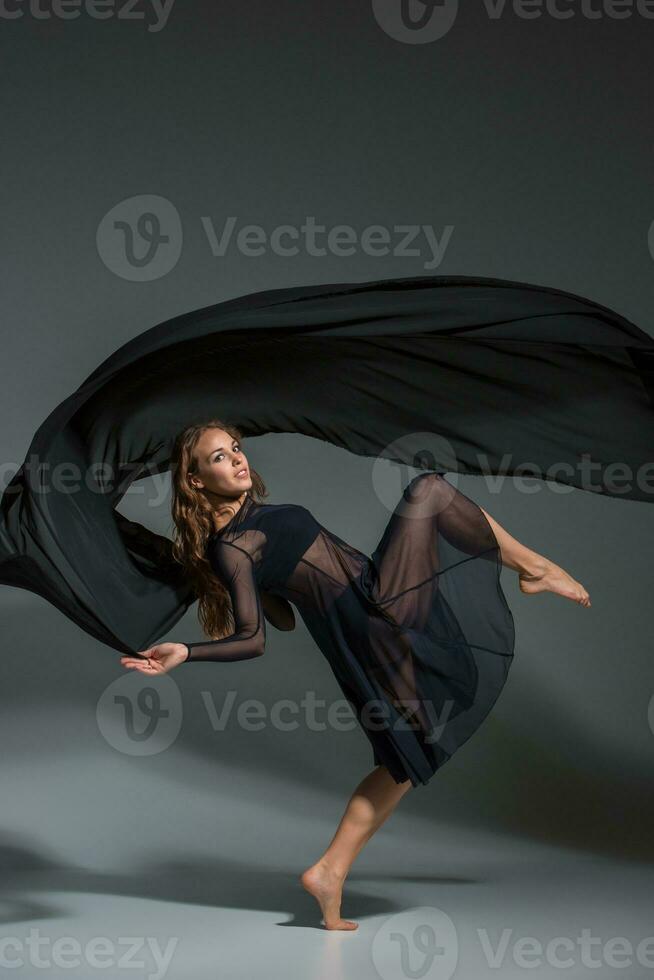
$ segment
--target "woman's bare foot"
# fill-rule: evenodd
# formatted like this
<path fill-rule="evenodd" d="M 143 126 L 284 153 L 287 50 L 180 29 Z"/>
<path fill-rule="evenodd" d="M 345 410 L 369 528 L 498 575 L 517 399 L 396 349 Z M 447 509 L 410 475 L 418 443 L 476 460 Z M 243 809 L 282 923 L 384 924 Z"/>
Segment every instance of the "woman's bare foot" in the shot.
<path fill-rule="evenodd" d="M 341 918 L 340 910 L 342 891 L 345 875 L 339 874 L 327 865 L 328 864 L 322 859 L 302 873 L 300 880 L 301 884 L 318 902 L 323 915 L 323 920 L 326 930 L 353 930 L 358 928 L 358 924 L 352 921 Z"/>
<path fill-rule="evenodd" d="M 541 556 L 530 571 L 519 573 L 519 587 L 524 594 L 532 594 L 544 591 L 550 591 L 575 601 L 587 608 L 591 606 L 589 594 L 586 589 L 563 569 L 548 559 Z"/>

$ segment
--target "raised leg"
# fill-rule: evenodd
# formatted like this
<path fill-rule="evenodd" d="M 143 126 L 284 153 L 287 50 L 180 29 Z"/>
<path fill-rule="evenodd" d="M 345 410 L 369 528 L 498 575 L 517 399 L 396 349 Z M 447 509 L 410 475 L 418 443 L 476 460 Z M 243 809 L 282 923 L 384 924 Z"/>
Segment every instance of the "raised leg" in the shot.
<path fill-rule="evenodd" d="M 541 571 L 544 560 L 542 556 L 524 545 L 511 535 L 486 511 L 480 507 L 480 509 L 490 524 L 500 547 L 501 558 L 504 565 L 519 573 L 537 574 Z"/>
<path fill-rule="evenodd" d="M 408 630 L 422 631 L 439 604 L 440 575 L 448 564 L 472 558 L 480 558 L 493 564 L 497 562 L 498 546 L 488 522 L 477 505 L 454 487 L 439 473 L 418 474 L 406 487 L 371 557 L 374 574 L 370 592 L 379 609 Z M 384 638 L 389 635 L 381 629 L 371 642 L 371 670 L 375 675 L 377 684 L 420 737 L 432 736 L 435 719 L 422 692 L 410 640 L 399 634 L 390 642 Z M 447 604 L 441 599 L 441 608 Z"/>
<path fill-rule="evenodd" d="M 439 586 L 438 575 L 442 569 L 442 560 L 438 550 L 438 533 L 461 555 L 484 558 L 495 563 L 498 546 L 480 508 L 452 485 L 441 474 L 430 472 L 417 475 L 407 486 L 386 527 L 380 541 L 371 556 L 376 575 L 372 594 L 380 605 L 388 610 L 399 624 L 415 629 L 424 629 Z"/>
<path fill-rule="evenodd" d="M 430 617 L 440 616 L 439 630 L 448 619 L 448 606 L 441 588 L 442 575 L 458 574 L 447 570 L 472 559 L 480 568 L 479 573 L 470 572 L 469 581 L 479 584 L 479 592 L 471 592 L 470 600 L 481 609 L 490 578 L 481 571 L 488 561 L 494 567 L 498 560 L 518 572 L 521 591 L 526 594 L 552 590 L 589 608 L 590 600 L 587 590 L 559 566 L 520 543 L 484 510 L 437 473 L 422 473 L 410 482 L 397 505 L 372 556 L 371 597 L 383 613 L 408 630 L 423 631 Z M 433 733 L 435 711 L 439 716 L 447 705 L 454 709 L 449 699 L 443 704 L 429 695 L 434 689 L 434 678 L 421 678 L 410 637 L 396 636 L 394 642 L 387 641 L 388 634 L 381 629 L 373 636 L 375 625 L 371 623 L 371 646 L 369 652 L 369 668 L 379 687 L 414 729 L 419 739 Z M 463 662 L 463 655 L 468 649 L 462 637 L 459 666 L 463 692 L 473 689 L 474 666 Z M 450 594 L 456 596 L 456 584 Z"/>
<path fill-rule="evenodd" d="M 358 928 L 357 923 L 341 918 L 340 911 L 343 884 L 355 859 L 366 843 L 389 816 L 412 785 L 410 780 L 400 783 L 396 782 L 383 764 L 371 771 L 354 790 L 331 842 L 321 858 L 301 875 L 300 880 L 304 888 L 317 899 L 322 912 L 326 929 L 351 930 Z"/>
<path fill-rule="evenodd" d="M 519 573 L 519 587 L 524 594 L 533 594 L 544 591 L 551 591 L 577 602 L 588 609 L 592 604 L 587 590 L 563 569 L 550 560 L 522 544 L 505 530 L 495 519 L 482 508 L 480 508 L 491 526 L 499 545 L 502 563 Z"/>

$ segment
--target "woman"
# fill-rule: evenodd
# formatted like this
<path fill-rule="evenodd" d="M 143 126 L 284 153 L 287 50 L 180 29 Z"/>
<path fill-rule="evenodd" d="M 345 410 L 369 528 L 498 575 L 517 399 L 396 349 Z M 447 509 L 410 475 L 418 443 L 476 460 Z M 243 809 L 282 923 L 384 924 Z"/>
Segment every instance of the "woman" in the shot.
<path fill-rule="evenodd" d="M 502 564 L 518 572 L 521 591 L 530 594 L 549 590 L 590 608 L 589 593 L 559 566 L 519 543 L 489 515 L 437 473 L 421 473 L 407 486 L 371 558 L 363 554 L 320 525 L 302 505 L 261 503 L 266 491 L 263 480 L 249 465 L 236 427 L 214 419 L 187 427 L 176 439 L 172 457 L 173 487 L 174 555 L 192 581 L 199 600 L 199 615 L 209 642 L 163 642 L 120 660 L 124 666 L 150 675 L 166 673 L 183 663 L 198 661 L 234 661 L 262 656 L 265 646 L 265 619 L 282 631 L 294 628 L 293 603 L 325 656 L 373 747 L 375 767 L 355 789 L 331 843 L 320 859 L 301 874 L 301 884 L 318 900 L 326 929 L 356 930 L 357 924 L 340 916 L 341 888 L 356 856 L 411 786 L 423 784 L 482 723 L 502 689 L 513 657 L 514 625 L 498 579 Z M 373 701 L 385 717 L 370 718 Z M 228 621 L 235 628 L 224 636 Z"/>

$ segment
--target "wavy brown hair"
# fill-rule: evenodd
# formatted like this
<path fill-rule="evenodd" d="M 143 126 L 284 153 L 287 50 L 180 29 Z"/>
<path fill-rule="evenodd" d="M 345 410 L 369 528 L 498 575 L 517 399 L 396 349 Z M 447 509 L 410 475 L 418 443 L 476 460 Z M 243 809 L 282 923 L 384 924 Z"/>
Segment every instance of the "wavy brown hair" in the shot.
<path fill-rule="evenodd" d="M 175 528 L 173 536 L 172 554 L 175 561 L 182 565 L 186 578 L 191 584 L 198 598 L 198 616 L 205 634 L 211 639 L 220 639 L 234 631 L 234 620 L 229 593 L 213 571 L 205 553 L 209 536 L 217 530 L 216 513 L 202 491 L 192 487 L 189 477 L 198 473 L 194 451 L 198 441 L 205 431 L 212 428 L 224 430 L 235 440 L 242 441 L 240 430 L 231 423 L 213 418 L 189 425 L 177 435 L 171 456 L 170 467 L 172 482 L 172 517 Z M 260 501 L 269 494 L 261 476 L 250 466 L 252 485 L 246 495 Z"/>

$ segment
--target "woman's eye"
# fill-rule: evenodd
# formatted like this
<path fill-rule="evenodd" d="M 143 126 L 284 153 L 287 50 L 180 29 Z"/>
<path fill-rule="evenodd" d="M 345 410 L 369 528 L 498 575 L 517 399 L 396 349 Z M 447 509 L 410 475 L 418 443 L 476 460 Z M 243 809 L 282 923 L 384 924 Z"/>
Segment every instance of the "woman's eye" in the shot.
<path fill-rule="evenodd" d="M 224 453 L 220 453 L 215 456 L 214 461 L 218 461 L 222 458 L 224 458 Z M 240 450 L 240 444 L 236 443 L 235 447 Z"/>

